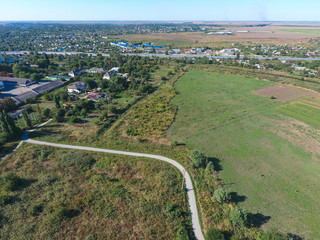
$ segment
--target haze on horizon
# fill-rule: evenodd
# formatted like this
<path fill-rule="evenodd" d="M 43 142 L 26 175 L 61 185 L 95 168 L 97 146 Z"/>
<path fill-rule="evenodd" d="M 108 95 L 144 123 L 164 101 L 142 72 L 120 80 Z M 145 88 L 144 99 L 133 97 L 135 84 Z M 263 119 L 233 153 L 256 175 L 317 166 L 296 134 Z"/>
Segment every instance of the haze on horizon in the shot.
<path fill-rule="evenodd" d="M 17 0 L 15 1 L 4 1 L 1 5 L 2 10 L 0 17 L 0 21 L 320 21 L 320 16 L 318 12 L 320 8 L 320 1 L 312 0 L 299 1 L 295 0 L 285 0 L 281 1 L 275 0 L 264 1 L 250 0 L 230 0 L 220 1 L 200 0 L 196 1 L 184 0 L 177 0 L 173 1 L 165 0 L 158 0 L 150 1 L 142 0 L 132 1 L 128 0 L 118 1 L 93 0 L 89 2 L 84 0 L 73 1 L 69 0 L 57 0 L 53 1 L 33 0 Z"/>

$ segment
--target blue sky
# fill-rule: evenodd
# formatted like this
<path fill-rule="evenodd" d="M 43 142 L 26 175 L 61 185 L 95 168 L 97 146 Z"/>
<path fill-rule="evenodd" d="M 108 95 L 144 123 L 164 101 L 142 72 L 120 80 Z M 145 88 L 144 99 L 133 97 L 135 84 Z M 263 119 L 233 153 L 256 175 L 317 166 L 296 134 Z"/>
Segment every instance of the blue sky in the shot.
<path fill-rule="evenodd" d="M 198 20 L 217 21 L 320 21 L 320 1 L 318 0 L 259 0 L 196 0 L 122 0 L 118 1 L 112 0 L 30 0 L 9 0 L 11 1 L 0 0 L 0 21 L 41 20 L 97 20 L 101 21 L 106 20 L 190 20 L 194 21 Z"/>

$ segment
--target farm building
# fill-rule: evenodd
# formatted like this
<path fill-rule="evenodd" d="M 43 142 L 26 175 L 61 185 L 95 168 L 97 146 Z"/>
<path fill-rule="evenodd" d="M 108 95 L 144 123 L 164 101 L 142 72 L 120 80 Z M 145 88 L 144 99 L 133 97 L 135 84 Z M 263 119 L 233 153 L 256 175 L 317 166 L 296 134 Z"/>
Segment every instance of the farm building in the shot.
<path fill-rule="evenodd" d="M 28 86 L 34 84 L 35 82 L 29 79 L 18 78 L 4 77 L 0 77 L 0 81 L 4 83 L 4 85 L 15 86 Z"/>
<path fill-rule="evenodd" d="M 48 83 L 38 87 L 34 88 L 33 91 L 37 92 L 39 94 L 53 90 L 59 87 L 64 85 L 64 83 L 58 80 L 50 82 L 48 82 Z"/>

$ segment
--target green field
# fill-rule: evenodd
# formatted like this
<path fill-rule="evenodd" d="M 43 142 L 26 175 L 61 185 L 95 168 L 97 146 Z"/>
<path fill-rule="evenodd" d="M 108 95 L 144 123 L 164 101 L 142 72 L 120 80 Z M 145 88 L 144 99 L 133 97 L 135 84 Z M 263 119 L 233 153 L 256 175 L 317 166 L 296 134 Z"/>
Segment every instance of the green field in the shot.
<path fill-rule="evenodd" d="M 220 175 L 226 187 L 246 199 L 239 204 L 254 213 L 260 213 L 264 215 L 267 223 L 262 226 L 268 228 L 273 227 L 313 239 L 317 239 L 320 235 L 320 191 L 319 187 L 320 163 L 314 159 L 313 155 L 307 151 L 304 143 L 296 142 L 277 133 L 288 131 L 287 125 L 292 122 L 292 126 L 299 130 L 303 125 L 295 124 L 296 120 L 279 113 L 275 108 L 279 106 L 279 102 L 254 94 L 254 91 L 275 84 L 270 82 L 237 76 L 197 71 L 190 71 L 177 81 L 175 86 L 179 94 L 172 100 L 178 107 L 178 112 L 175 121 L 168 131 L 168 136 L 173 140 L 187 144 L 188 147 L 202 151 L 212 158 L 218 158 L 222 169 Z M 291 132 L 291 137 L 298 133 Z M 309 141 L 318 141 L 316 138 Z"/>
<path fill-rule="evenodd" d="M 283 28 L 282 30 L 282 28 L 278 30 L 282 31 L 295 33 L 302 34 L 319 35 L 320 35 L 320 28 L 308 28 L 310 29 L 306 28 Z"/>
<path fill-rule="evenodd" d="M 184 191 L 181 191 L 181 174 L 171 166 L 163 162 L 110 154 L 92 153 L 26 144 L 15 153 L 0 163 L 0 207 L 0 239 L 142 239 L 176 239 L 178 230 L 182 227 L 189 228 L 189 215 Z M 8 174 L 15 174 L 21 178 L 19 181 L 6 181 Z"/>
<path fill-rule="evenodd" d="M 318 99 L 307 98 L 302 100 L 290 103 L 277 107 L 278 111 L 292 117 L 311 125 L 317 128 L 320 128 L 320 103 L 319 99 Z"/>

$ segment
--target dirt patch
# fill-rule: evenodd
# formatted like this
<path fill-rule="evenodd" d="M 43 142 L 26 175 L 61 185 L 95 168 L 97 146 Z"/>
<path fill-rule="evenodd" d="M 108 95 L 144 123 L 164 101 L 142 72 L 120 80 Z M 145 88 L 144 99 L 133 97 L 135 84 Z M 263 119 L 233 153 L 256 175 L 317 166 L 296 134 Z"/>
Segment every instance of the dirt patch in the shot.
<path fill-rule="evenodd" d="M 313 96 L 315 96 L 318 94 L 315 92 L 310 90 L 292 86 L 279 84 L 279 85 L 274 86 L 265 88 L 255 91 L 256 94 L 262 95 L 268 97 L 275 97 L 275 99 L 282 102 L 286 102 L 294 100 L 301 98 Z"/>
<path fill-rule="evenodd" d="M 278 126 L 278 128 L 273 128 L 267 129 L 270 131 L 285 139 L 289 140 L 293 144 L 296 146 L 301 146 L 308 152 L 312 154 L 314 160 L 317 160 L 320 155 L 320 141 L 317 139 L 320 139 L 320 130 L 315 129 L 304 123 L 297 120 L 290 121 L 285 121 L 287 122 L 279 121 L 275 121 L 275 126 Z"/>

